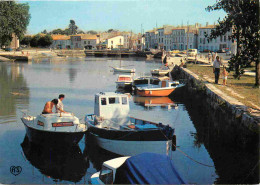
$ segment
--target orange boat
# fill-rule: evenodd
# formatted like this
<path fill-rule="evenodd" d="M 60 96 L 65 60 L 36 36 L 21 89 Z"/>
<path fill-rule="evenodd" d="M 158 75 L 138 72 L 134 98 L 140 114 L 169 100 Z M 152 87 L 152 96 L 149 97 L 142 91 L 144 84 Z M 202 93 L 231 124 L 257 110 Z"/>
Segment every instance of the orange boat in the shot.
<path fill-rule="evenodd" d="M 137 93 L 137 95 L 141 96 L 156 97 L 169 96 L 175 89 L 184 86 L 178 83 L 180 82 L 176 81 L 171 82 L 168 80 L 162 80 L 164 81 L 160 81 L 158 85 L 150 84 L 148 84 L 144 86 L 138 86 L 136 87 Z"/>

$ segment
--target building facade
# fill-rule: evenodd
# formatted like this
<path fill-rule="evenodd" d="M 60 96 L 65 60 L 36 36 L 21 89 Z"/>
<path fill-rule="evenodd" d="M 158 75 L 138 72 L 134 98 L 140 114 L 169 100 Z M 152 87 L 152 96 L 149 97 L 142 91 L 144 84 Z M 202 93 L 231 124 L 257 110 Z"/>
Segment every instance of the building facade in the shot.
<path fill-rule="evenodd" d="M 71 41 L 70 36 L 64 35 L 51 35 L 51 36 L 53 40 L 52 45 L 49 47 L 56 49 L 70 49 L 71 47 Z"/>
<path fill-rule="evenodd" d="M 114 36 L 116 37 L 109 38 L 105 40 L 105 43 L 107 47 L 107 49 L 123 48 L 124 44 L 124 37 L 122 36 Z"/>
<path fill-rule="evenodd" d="M 226 33 L 227 34 L 217 37 L 216 39 L 208 40 L 205 35 L 210 35 L 212 29 L 215 29 L 215 25 L 208 25 L 205 27 L 201 27 L 197 30 L 199 31 L 198 38 L 198 50 L 201 51 L 209 50 L 212 51 L 216 51 L 224 49 L 227 50 L 231 50 L 232 46 L 232 41 L 228 39 L 231 34 L 231 31 Z"/>
<path fill-rule="evenodd" d="M 97 48 L 97 44 L 98 40 L 96 35 L 84 34 L 82 34 L 81 37 L 81 47 L 82 45 L 83 49 L 87 49 L 90 50 L 95 49 Z"/>

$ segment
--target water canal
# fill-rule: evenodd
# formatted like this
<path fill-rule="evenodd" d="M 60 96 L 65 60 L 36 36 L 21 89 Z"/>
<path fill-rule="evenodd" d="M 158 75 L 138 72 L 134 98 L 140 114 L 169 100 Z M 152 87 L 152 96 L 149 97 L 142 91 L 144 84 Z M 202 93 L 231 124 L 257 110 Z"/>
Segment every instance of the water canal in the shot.
<path fill-rule="evenodd" d="M 114 58 L 74 58 L 70 57 L 65 59 L 50 59 L 46 58 L 28 63 L 0 63 L 0 178 L 0 183 L 35 184 L 42 183 L 46 184 L 53 183 L 77 183 L 81 184 L 88 183 L 91 175 L 97 171 L 105 160 L 112 159 L 114 155 L 103 152 L 94 147 L 85 146 L 85 139 L 81 140 L 78 146 L 65 152 L 61 149 L 51 149 L 33 146 L 29 145 L 25 137 L 25 129 L 20 119 L 22 115 L 21 110 L 28 110 L 31 115 L 38 115 L 42 110 L 45 102 L 57 97 L 61 92 L 66 95 L 64 102 L 65 110 L 72 112 L 79 118 L 83 118 L 85 114 L 93 112 L 94 94 L 103 91 L 115 91 L 115 82 L 117 75 L 111 72 L 111 66 L 119 66 L 119 60 Z M 255 183 L 256 177 L 249 172 L 257 159 L 249 152 L 233 149 L 223 146 L 216 141 L 212 141 L 209 130 L 204 126 L 213 119 L 206 115 L 195 105 L 200 103 L 191 101 L 184 94 L 179 97 L 171 97 L 170 101 L 174 103 L 174 106 L 148 106 L 145 99 L 130 96 L 130 107 L 132 116 L 171 125 L 175 128 L 178 148 L 199 162 L 214 166 L 209 167 L 196 163 L 177 150 L 170 154 L 183 178 L 189 183 L 209 184 L 216 183 Z M 122 60 L 122 65 L 132 65 L 137 69 L 136 76 L 149 75 L 150 70 L 160 66 L 160 61 L 147 61 L 135 58 L 126 58 Z M 16 176 L 10 173 L 10 166 L 22 166 L 22 172 Z"/>

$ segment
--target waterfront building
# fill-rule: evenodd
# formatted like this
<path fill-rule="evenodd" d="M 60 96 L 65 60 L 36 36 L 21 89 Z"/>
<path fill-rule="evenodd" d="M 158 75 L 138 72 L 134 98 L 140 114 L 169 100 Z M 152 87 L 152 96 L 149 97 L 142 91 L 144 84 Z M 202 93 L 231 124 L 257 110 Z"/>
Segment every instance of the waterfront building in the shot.
<path fill-rule="evenodd" d="M 121 36 L 117 36 L 109 38 L 104 41 L 104 45 L 105 43 L 107 48 L 108 49 L 123 48 L 124 44 L 124 37 L 120 35 Z"/>
<path fill-rule="evenodd" d="M 50 47 L 56 49 L 67 49 L 71 48 L 71 41 L 70 36 L 64 35 L 51 35 L 51 36 L 53 40 L 53 41 Z"/>
<path fill-rule="evenodd" d="M 231 31 L 226 33 L 227 34 L 217 37 L 216 39 L 208 40 L 205 35 L 210 35 L 212 29 L 215 29 L 215 25 L 207 25 L 204 27 L 200 27 L 198 30 L 199 33 L 198 38 L 198 47 L 199 51 L 209 50 L 211 51 L 215 51 L 223 49 L 230 50 L 231 50 L 232 46 L 232 40 L 229 40 L 229 36 L 231 35 Z"/>
<path fill-rule="evenodd" d="M 17 35 L 16 36 L 13 32 L 12 36 L 12 40 L 9 47 L 13 49 L 15 49 L 19 48 L 20 44 L 19 46 L 20 43 L 18 38 Z"/>
<path fill-rule="evenodd" d="M 184 44 L 184 40 L 186 32 L 186 29 L 188 28 L 184 28 L 182 27 L 180 28 L 176 28 L 172 29 L 172 49 L 179 50 L 184 50 L 185 46 Z"/>
<path fill-rule="evenodd" d="M 171 33 L 173 32 L 169 31 L 165 31 L 164 34 L 164 50 L 169 51 L 173 49 L 173 41 L 172 34 Z"/>
<path fill-rule="evenodd" d="M 90 49 L 88 50 L 94 49 L 98 48 L 97 47 L 98 42 L 97 35 L 86 34 L 82 34 L 81 37 L 81 46 L 85 49 Z"/>
<path fill-rule="evenodd" d="M 81 39 L 81 35 L 72 35 L 70 36 L 71 44 L 71 48 L 74 49 L 82 49 L 83 47 L 82 46 Z"/>

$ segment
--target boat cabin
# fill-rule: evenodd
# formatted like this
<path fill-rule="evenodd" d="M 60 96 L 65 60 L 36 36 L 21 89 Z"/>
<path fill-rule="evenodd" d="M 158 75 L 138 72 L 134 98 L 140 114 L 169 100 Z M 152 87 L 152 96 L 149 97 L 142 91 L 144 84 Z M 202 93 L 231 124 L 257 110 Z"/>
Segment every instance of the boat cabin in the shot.
<path fill-rule="evenodd" d="M 120 82 L 132 82 L 133 80 L 132 81 L 132 76 L 130 75 L 119 75 L 117 81 Z"/>
<path fill-rule="evenodd" d="M 129 103 L 128 96 L 124 94 L 117 93 L 111 92 L 101 92 L 95 95 L 95 100 L 94 113 L 96 116 L 104 118 L 104 119 L 121 118 L 127 117 L 129 113 Z"/>

